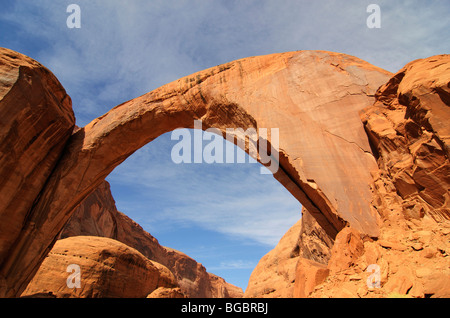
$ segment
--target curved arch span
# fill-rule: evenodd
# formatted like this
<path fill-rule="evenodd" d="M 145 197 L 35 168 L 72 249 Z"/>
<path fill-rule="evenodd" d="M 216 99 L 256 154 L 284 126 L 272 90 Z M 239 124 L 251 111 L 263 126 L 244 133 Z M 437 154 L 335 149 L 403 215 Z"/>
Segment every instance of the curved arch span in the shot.
<path fill-rule="evenodd" d="M 202 129 L 215 127 L 225 136 L 227 128 L 279 129 L 279 148 L 272 147 L 272 154 L 279 158 L 279 166 L 274 176 L 316 219 L 332 238 L 347 224 L 368 235 L 376 236 L 378 230 L 376 213 L 371 209 L 370 171 L 377 168 L 358 112 L 373 103 L 373 95 L 378 87 L 387 81 L 389 73 L 352 56 L 322 51 L 300 51 L 247 58 L 208 69 L 170 83 L 144 95 L 117 106 L 73 134 L 61 159 L 31 211 L 28 223 L 24 227 L 26 232 L 16 244 L 17 252 L 4 263 L 9 274 L 26 272 L 29 280 L 52 246 L 58 234 L 74 210 L 104 179 L 116 167 L 135 151 L 164 133 L 180 128 L 194 128 L 194 120 L 202 120 Z M 234 143 L 242 142 L 242 136 L 236 136 Z"/>

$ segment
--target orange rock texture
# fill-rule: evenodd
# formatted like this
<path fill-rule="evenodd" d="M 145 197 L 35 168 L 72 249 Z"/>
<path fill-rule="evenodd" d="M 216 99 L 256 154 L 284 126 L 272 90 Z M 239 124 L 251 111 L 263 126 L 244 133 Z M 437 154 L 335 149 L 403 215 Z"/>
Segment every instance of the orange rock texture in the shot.
<path fill-rule="evenodd" d="M 261 298 L 288 298 L 292 297 L 296 272 L 295 270 L 299 257 L 296 251 L 296 246 L 301 230 L 301 221 L 298 221 L 281 239 L 276 247 L 262 258 L 252 273 L 247 287 L 244 296 L 250 298 L 256 297 Z"/>
<path fill-rule="evenodd" d="M 55 245 L 22 295 L 24 297 L 51 295 L 60 298 L 76 297 L 81 298 L 145 298 L 158 288 L 172 288 L 177 287 L 176 280 L 170 270 L 160 264 L 150 260 L 136 250 L 124 244 L 112 239 L 92 236 L 77 236 L 59 240 Z M 79 266 L 79 286 L 75 286 L 76 278 L 69 275 L 76 272 L 69 266 L 73 264 Z"/>
<path fill-rule="evenodd" d="M 3 270 L 0 276 L 0 289 L 6 288 L 5 276 L 9 275 L 8 270 L 13 264 L 7 259 L 23 257 L 19 249 L 11 248 L 25 234 L 22 230 L 23 225 L 39 194 L 57 163 L 65 145 L 72 133 L 75 121 L 70 98 L 55 76 L 45 67 L 28 57 L 6 49 L 0 49 L 0 177 L 0 260 Z M 28 274 L 27 280 L 33 277 Z M 39 226 L 38 222 L 32 226 Z"/>
<path fill-rule="evenodd" d="M 194 120 L 202 120 L 203 129 L 214 127 L 224 137 L 227 128 L 279 128 L 279 142 L 261 135 L 243 148 L 263 164 L 268 165 L 255 150 L 255 145 L 268 143 L 268 148 L 278 164 L 273 176 L 303 204 L 302 220 L 258 266 L 249 284 L 250 297 L 272 294 L 279 297 L 372 297 L 402 295 L 417 297 L 444 296 L 448 294 L 449 208 L 449 55 L 444 55 L 411 62 L 394 75 L 352 56 L 324 51 L 301 51 L 246 58 L 208 69 L 170 83 L 142 96 L 122 104 L 73 133 L 73 116 L 69 98 L 52 74 L 37 62 L 10 50 L 1 49 L 0 113 L 6 117 L 0 136 L 4 166 L 2 176 L 14 171 L 15 178 L 0 184 L 0 202 L 7 202 L 0 209 L 0 297 L 20 296 L 56 242 L 61 231 L 80 204 L 101 185 L 107 175 L 133 152 L 162 134 L 180 127 L 193 128 Z M 171 260 L 163 265 L 179 275 L 178 285 L 181 291 L 207 284 L 192 272 L 202 270 L 179 252 L 165 249 Z M 82 216 L 79 223 L 66 228 L 67 233 L 85 231 L 114 237 L 138 249 L 138 239 L 121 237 L 119 228 L 111 225 L 108 213 L 97 213 L 88 225 Z M 149 243 L 147 254 L 157 255 L 161 249 Z M 246 139 L 238 131 L 233 138 L 236 145 Z M 34 155 L 29 145 L 42 148 L 45 153 Z M 49 112 L 48 122 L 37 120 L 44 112 Z M 161 294 L 176 295 L 177 290 L 161 290 Z M 22 68 L 31 72 L 29 76 L 20 76 Z M 270 278 L 261 268 L 275 274 Z"/>

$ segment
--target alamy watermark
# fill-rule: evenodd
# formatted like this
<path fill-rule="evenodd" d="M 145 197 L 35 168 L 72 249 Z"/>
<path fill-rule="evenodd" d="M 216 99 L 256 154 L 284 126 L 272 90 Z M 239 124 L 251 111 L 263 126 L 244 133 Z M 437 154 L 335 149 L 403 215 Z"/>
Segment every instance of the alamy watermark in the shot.
<path fill-rule="evenodd" d="M 67 7 L 66 12 L 71 14 L 67 17 L 66 22 L 67 27 L 71 29 L 76 28 L 81 28 L 81 9 L 79 5 L 75 4 L 71 4 Z"/>
<path fill-rule="evenodd" d="M 379 5 L 375 4 L 369 4 L 366 10 L 367 13 L 371 13 L 367 18 L 366 23 L 367 27 L 371 29 L 376 28 L 381 28 L 381 9 Z"/>
<path fill-rule="evenodd" d="M 376 28 L 381 28 L 381 7 L 377 4 L 369 4 L 366 9 L 366 12 L 371 14 L 366 18 L 366 23 L 367 27 L 371 29 Z M 76 28 L 81 28 L 81 7 L 77 4 L 71 4 L 67 6 L 66 12 L 71 14 L 67 18 L 66 23 L 67 27 L 71 29 Z"/>
<path fill-rule="evenodd" d="M 376 288 L 380 288 L 381 286 L 381 275 L 380 266 L 376 264 L 371 264 L 367 267 L 366 272 L 372 273 L 367 277 L 366 283 L 368 288 L 371 289 Z"/>
<path fill-rule="evenodd" d="M 204 131 L 202 129 L 202 121 L 196 119 L 194 122 L 193 139 L 189 129 L 185 128 L 173 130 L 171 136 L 171 140 L 179 140 L 179 142 L 172 147 L 171 156 L 172 161 L 177 164 L 184 163 L 246 163 L 245 153 L 235 153 L 234 141 L 236 145 L 242 149 L 247 151 L 250 157 L 249 163 L 256 163 L 258 159 L 267 169 L 261 167 L 260 174 L 272 174 L 277 172 L 279 167 L 279 128 L 273 128 L 269 129 L 263 128 L 249 128 L 245 130 L 242 128 L 226 128 L 226 135 L 224 140 L 222 131 L 216 128 L 209 128 Z M 203 141 L 209 141 L 207 144 L 203 145 Z M 229 143 L 225 142 L 226 139 Z"/>
<path fill-rule="evenodd" d="M 67 287 L 71 289 L 74 288 L 81 288 L 81 269 L 79 265 L 75 264 L 71 264 L 67 266 L 66 271 L 66 272 L 71 273 L 68 277 L 66 281 L 66 283 Z"/>

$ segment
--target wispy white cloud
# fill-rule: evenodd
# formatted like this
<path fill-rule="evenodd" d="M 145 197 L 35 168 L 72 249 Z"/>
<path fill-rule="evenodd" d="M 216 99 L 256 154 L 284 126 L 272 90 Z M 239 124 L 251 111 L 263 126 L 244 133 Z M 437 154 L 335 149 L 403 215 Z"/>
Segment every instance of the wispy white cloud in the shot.
<path fill-rule="evenodd" d="M 276 195 L 269 193 L 263 193 L 252 197 L 244 194 L 240 197 L 227 197 L 223 201 L 220 194 L 218 199 L 214 191 L 204 192 L 204 203 L 198 203 L 185 206 L 165 209 L 163 213 L 167 215 L 167 219 L 171 221 L 192 223 L 210 230 L 214 230 L 243 240 L 251 240 L 271 246 L 275 246 L 281 237 L 300 217 L 300 212 L 299 205 L 295 206 L 294 202 L 289 202 L 287 195 L 280 198 Z"/>
<path fill-rule="evenodd" d="M 208 270 L 213 271 L 222 270 L 253 269 L 255 268 L 256 264 L 255 262 L 245 260 L 241 260 L 237 259 L 239 260 L 231 260 L 222 262 L 217 266 L 212 266 L 208 268 Z"/>

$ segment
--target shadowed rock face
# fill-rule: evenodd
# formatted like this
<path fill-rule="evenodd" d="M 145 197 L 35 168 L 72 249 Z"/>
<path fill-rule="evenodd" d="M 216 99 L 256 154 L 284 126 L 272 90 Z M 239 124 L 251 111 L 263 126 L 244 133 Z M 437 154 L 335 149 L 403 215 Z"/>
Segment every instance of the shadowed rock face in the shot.
<path fill-rule="evenodd" d="M 70 98 L 54 75 L 42 65 L 28 57 L 6 49 L 0 49 L 0 232 L 0 262 L 1 266 L 0 281 L 0 295 L 4 293 L 5 288 L 11 288 L 10 283 L 6 283 L 5 279 L 11 275 L 14 280 L 23 274 L 22 279 L 31 279 L 30 273 L 24 273 L 17 275 L 14 271 L 14 260 L 23 258 L 27 251 L 27 247 L 20 244 L 21 238 L 28 236 L 30 229 L 24 227 L 36 201 L 48 178 L 57 163 L 65 145 L 72 132 L 75 122 Z M 34 228 L 39 228 L 41 223 L 35 222 L 28 225 Z M 39 261 L 40 256 L 34 255 L 35 260 Z"/>
<path fill-rule="evenodd" d="M 364 111 L 363 118 L 365 128 L 376 152 L 380 173 L 375 176 L 375 192 L 379 194 L 377 199 L 380 203 L 384 201 L 383 210 L 393 209 L 398 205 L 402 206 L 408 218 L 421 218 L 426 214 L 438 222 L 450 219 L 450 176 L 449 148 L 450 138 L 450 55 L 441 55 L 414 61 L 409 63 L 376 92 L 376 104 Z"/>
<path fill-rule="evenodd" d="M 307 209 L 331 239 L 346 225 L 374 238 L 379 234 L 377 214 L 370 204 L 372 193 L 369 185 L 373 179 L 370 172 L 378 169 L 358 112 L 372 104 L 376 89 L 390 78 L 390 74 L 359 59 L 347 55 L 321 51 L 301 51 L 242 59 L 209 69 L 181 79 L 118 106 L 73 134 L 67 143 L 61 158 L 48 179 L 37 187 L 40 191 L 38 195 L 30 190 L 26 195 L 35 197 L 22 215 L 9 219 L 15 240 L 6 242 L 2 248 L 5 252 L 0 267 L 1 294 L 5 296 L 19 295 L 34 274 L 73 211 L 104 179 L 112 170 L 135 151 L 164 133 L 181 127 L 193 128 L 195 119 L 203 121 L 203 129 L 214 127 L 225 133 L 226 128 L 279 128 L 279 146 L 272 150 L 272 154 L 279 158 L 279 169 L 273 174 Z M 24 56 L 8 50 L 1 50 L 1 54 L 6 65 L 2 91 L 15 86 L 16 81 L 11 79 L 18 66 L 4 56 L 14 56 L 13 60 L 30 60 Z M 56 106 L 67 111 L 56 122 L 68 122 L 59 137 L 70 135 L 73 124 L 70 107 L 64 107 L 66 99 L 60 97 Z M 2 98 L 1 111 L 13 115 L 17 110 L 15 102 Z M 62 86 L 48 84 L 43 90 L 62 92 Z M 2 200 L 16 194 L 1 190 Z M 27 86 L 19 90 L 25 95 L 35 86 Z M 242 139 L 243 135 L 236 135 L 235 143 Z M 2 143 L 7 139 L 3 134 Z M 7 129 L 12 129 L 12 122 Z"/>

